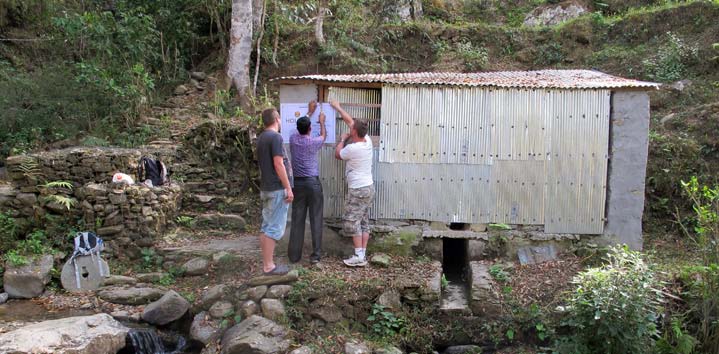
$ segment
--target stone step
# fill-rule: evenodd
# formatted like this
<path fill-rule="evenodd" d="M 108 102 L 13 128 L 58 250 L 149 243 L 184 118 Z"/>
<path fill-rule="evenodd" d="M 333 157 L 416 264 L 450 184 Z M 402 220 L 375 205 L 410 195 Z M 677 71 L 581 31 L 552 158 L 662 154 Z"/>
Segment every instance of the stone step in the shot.
<path fill-rule="evenodd" d="M 440 310 L 458 314 L 472 314 L 469 306 L 468 291 L 468 285 L 464 282 L 451 280 L 442 290 L 442 295 L 440 305 Z"/>
<path fill-rule="evenodd" d="M 214 239 L 204 240 L 191 244 L 175 247 L 162 247 L 158 249 L 158 253 L 166 260 L 180 264 L 194 258 L 200 257 L 210 259 L 214 261 L 219 260 L 222 256 L 227 255 L 245 258 L 259 259 L 260 253 L 259 238 L 251 236 L 239 236 L 232 239 Z"/>
<path fill-rule="evenodd" d="M 502 303 L 499 284 L 495 282 L 490 274 L 488 262 L 473 261 L 469 263 L 469 290 L 470 294 L 469 299 L 469 305 L 473 315 L 491 318 L 497 317 L 502 311 Z"/>

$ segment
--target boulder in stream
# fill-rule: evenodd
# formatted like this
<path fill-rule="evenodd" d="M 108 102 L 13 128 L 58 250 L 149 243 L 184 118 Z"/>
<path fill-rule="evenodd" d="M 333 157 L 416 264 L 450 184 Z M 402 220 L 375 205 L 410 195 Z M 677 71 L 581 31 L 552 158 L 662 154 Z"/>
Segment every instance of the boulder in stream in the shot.
<path fill-rule="evenodd" d="M 9 265 L 5 271 L 4 276 L 4 288 L 10 298 L 33 298 L 41 295 L 44 291 L 45 286 L 51 279 L 50 273 L 53 267 L 53 255 L 42 255 L 32 260 L 29 264 L 22 266 L 15 266 Z"/>
<path fill-rule="evenodd" d="M 97 314 L 90 316 L 70 317 L 61 319 L 42 322 L 26 326 L 0 335 L 0 352 L 5 353 L 23 354 L 56 353 L 91 354 L 102 353 L 116 353 L 125 346 L 127 333 L 129 329 L 113 319 L 109 314 Z"/>
<path fill-rule="evenodd" d="M 165 325 L 179 319 L 189 310 L 190 306 L 189 302 L 183 297 L 174 291 L 171 290 L 166 293 L 158 300 L 147 305 L 143 311 L 142 318 L 146 322 L 157 325 Z"/>

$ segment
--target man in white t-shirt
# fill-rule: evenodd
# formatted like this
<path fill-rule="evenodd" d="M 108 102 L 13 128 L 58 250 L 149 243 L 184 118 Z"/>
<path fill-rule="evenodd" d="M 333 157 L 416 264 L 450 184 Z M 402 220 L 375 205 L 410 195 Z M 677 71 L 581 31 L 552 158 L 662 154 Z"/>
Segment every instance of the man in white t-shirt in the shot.
<path fill-rule="evenodd" d="M 339 112 L 343 120 L 350 128 L 350 133 L 342 135 L 340 141 L 336 146 L 335 157 L 346 162 L 346 178 L 348 185 L 348 191 L 345 201 L 343 216 L 343 229 L 347 235 L 353 235 L 354 255 L 343 262 L 348 266 L 355 267 L 366 266 L 366 248 L 370 236 L 369 221 L 369 209 L 373 202 L 375 192 L 373 183 L 372 174 L 373 144 L 368 134 L 368 126 L 366 122 L 359 120 L 354 120 L 346 111 L 342 109 L 338 102 L 333 100 L 330 103 L 333 108 Z"/>

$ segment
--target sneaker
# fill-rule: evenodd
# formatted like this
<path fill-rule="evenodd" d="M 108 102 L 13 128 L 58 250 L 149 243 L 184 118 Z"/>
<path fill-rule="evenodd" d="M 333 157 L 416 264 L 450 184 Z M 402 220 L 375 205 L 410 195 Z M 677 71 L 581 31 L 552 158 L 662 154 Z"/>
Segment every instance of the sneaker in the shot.
<path fill-rule="evenodd" d="M 288 273 L 289 272 L 289 268 L 285 265 L 276 265 L 272 270 L 268 272 L 264 272 L 263 274 L 267 276 L 268 275 L 283 275 Z"/>
<path fill-rule="evenodd" d="M 313 258 L 311 259 L 310 260 L 310 264 L 313 265 L 318 264 L 320 261 L 320 259 Z"/>
<path fill-rule="evenodd" d="M 356 255 L 353 255 L 353 256 L 347 259 L 343 260 L 344 264 L 351 267 L 363 267 L 367 265 L 367 260 L 363 259 Z"/>

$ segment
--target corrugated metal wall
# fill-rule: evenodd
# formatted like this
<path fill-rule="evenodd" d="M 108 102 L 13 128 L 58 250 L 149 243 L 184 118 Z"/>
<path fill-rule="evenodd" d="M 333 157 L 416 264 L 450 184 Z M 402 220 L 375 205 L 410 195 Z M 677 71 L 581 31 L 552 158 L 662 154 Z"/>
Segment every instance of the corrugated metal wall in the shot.
<path fill-rule="evenodd" d="M 362 89 L 350 88 L 332 87 L 329 89 L 328 100 L 336 100 L 342 103 L 376 105 L 381 104 L 381 90 L 377 89 Z M 368 107 L 348 106 L 346 105 L 343 107 L 353 118 L 362 119 L 368 122 L 369 134 L 375 136 L 380 136 L 380 107 Z M 343 133 L 347 133 L 349 130 L 347 126 L 343 124 L 341 118 L 337 116 L 338 121 L 336 125 L 336 136 L 339 138 Z"/>
<path fill-rule="evenodd" d="M 610 90 L 525 90 L 429 86 L 413 87 L 386 86 L 382 90 L 380 147 L 376 149 L 374 169 L 377 197 L 371 213 L 373 218 L 419 219 L 448 222 L 528 224 L 545 225 L 545 232 L 597 234 L 603 231 L 607 168 Z M 346 188 L 343 163 L 334 159 L 334 148 L 326 147 L 322 150 L 321 171 L 325 196 L 325 216 L 340 217 Z M 370 90 L 332 88 L 329 96 L 345 103 L 379 103 L 379 98 Z M 352 106 L 357 117 L 375 119 L 376 109 L 359 110 Z"/>

